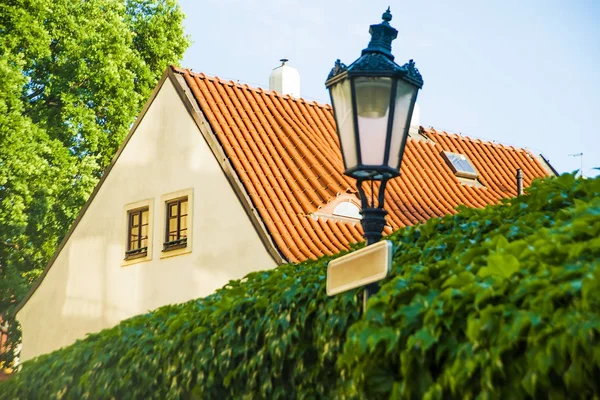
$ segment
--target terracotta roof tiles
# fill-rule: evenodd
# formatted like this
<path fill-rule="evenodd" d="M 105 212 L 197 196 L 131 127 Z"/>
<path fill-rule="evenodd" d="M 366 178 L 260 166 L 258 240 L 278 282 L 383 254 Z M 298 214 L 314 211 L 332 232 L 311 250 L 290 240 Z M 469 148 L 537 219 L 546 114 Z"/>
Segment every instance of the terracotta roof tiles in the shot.
<path fill-rule="evenodd" d="M 343 175 L 343 166 L 331 107 L 217 78 L 173 67 L 174 72 L 182 75 L 241 182 L 279 251 L 290 261 L 296 262 L 329 254 L 348 248 L 348 244 L 363 240 L 361 224 L 312 215 L 323 206 L 332 202 L 341 194 L 356 195 L 355 181 Z M 421 128 L 421 134 L 429 140 L 408 139 L 400 177 L 388 182 L 384 204 L 389 212 L 385 233 L 435 217 L 455 213 L 455 206 L 462 204 L 471 207 L 483 207 L 504 198 L 516 195 L 515 173 L 517 168 L 523 169 L 525 186 L 530 185 L 533 179 L 549 174 L 536 158 L 525 150 L 438 131 L 432 128 Z M 461 183 L 444 160 L 443 150 L 466 155 L 477 170 L 481 187 Z"/>

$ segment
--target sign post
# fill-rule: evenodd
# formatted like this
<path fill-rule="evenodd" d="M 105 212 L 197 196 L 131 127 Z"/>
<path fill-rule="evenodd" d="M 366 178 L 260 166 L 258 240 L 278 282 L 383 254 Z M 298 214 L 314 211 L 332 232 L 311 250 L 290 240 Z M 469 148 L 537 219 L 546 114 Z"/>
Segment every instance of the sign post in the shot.
<path fill-rule="evenodd" d="M 391 269 L 392 257 L 392 242 L 388 240 L 384 240 L 377 243 L 338 258 L 329 262 L 327 269 L 327 278 L 326 285 L 327 295 L 332 296 L 356 288 L 368 285 L 381 280 L 388 276 Z M 366 312 L 366 295 L 363 307 Z"/>

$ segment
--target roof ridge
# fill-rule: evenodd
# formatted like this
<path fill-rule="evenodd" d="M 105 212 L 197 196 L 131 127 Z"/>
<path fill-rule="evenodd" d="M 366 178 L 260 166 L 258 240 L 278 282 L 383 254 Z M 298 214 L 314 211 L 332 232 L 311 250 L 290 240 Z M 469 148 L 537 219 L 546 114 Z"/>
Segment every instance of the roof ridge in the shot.
<path fill-rule="evenodd" d="M 443 130 L 438 130 L 432 126 L 430 126 L 427 128 L 423 127 L 426 133 L 432 133 L 435 135 L 441 135 L 446 136 L 452 138 L 463 140 L 467 140 L 473 142 L 480 142 L 481 144 L 485 144 L 493 146 L 500 147 L 506 150 L 510 150 L 518 152 L 524 152 L 534 154 L 526 147 L 519 147 L 496 141 L 474 136 L 467 135 L 460 133 L 450 132 Z"/>
<path fill-rule="evenodd" d="M 170 65 L 173 72 L 185 75 L 186 73 L 193 77 L 219 83 L 230 86 L 235 86 L 239 88 L 245 89 L 260 93 L 264 93 L 268 95 L 272 95 L 276 97 L 318 107 L 324 109 L 330 109 L 332 108 L 330 104 L 324 104 L 314 100 L 308 100 L 301 97 L 296 98 L 288 94 L 284 94 L 271 90 L 256 86 L 256 87 L 246 83 L 237 82 L 231 79 L 223 79 L 217 76 L 209 75 L 205 73 L 192 71 L 191 69 L 178 67 L 174 65 Z"/>
<path fill-rule="evenodd" d="M 223 79 L 217 76 L 208 75 L 202 72 L 195 72 L 188 68 L 182 68 L 171 64 L 171 69 L 176 73 L 185 75 L 186 73 L 193 77 L 199 78 L 229 86 L 233 86 L 244 89 L 250 90 L 258 93 L 262 93 L 280 98 L 318 107 L 322 109 L 332 110 L 331 104 L 323 104 L 314 100 L 310 101 L 301 97 L 297 98 L 293 97 L 288 94 L 283 94 L 260 87 L 256 87 L 246 83 L 237 82 L 231 79 Z M 501 147 L 505 149 L 535 154 L 524 147 L 517 147 L 510 145 L 481 138 L 468 136 L 461 133 L 448 132 L 444 130 L 438 130 L 432 126 L 428 127 L 420 126 L 426 132 L 433 132 L 433 134 L 443 135 L 463 140 L 468 140 L 474 142 L 478 141 L 484 144 Z"/>

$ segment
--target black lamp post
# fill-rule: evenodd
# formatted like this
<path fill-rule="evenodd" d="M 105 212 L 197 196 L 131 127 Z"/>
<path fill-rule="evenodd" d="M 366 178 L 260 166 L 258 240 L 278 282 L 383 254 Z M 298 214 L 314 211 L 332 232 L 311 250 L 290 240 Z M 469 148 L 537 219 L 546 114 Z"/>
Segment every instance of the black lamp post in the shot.
<path fill-rule="evenodd" d="M 385 187 L 388 180 L 400 175 L 400 168 L 418 90 L 423 86 L 423 80 L 412 59 L 402 66 L 395 63 L 391 50 L 391 43 L 397 36 L 398 31 L 389 25 L 392 17 L 389 7 L 383 15 L 381 24 L 370 25 L 371 41 L 358 59 L 348 66 L 337 60 L 325 83 L 330 92 L 333 109 L 345 167 L 345 174 L 357 179 L 357 188 L 361 198 L 362 208 L 361 212 L 364 235 L 368 245 L 375 243 L 381 239 L 387 212 L 383 207 Z M 375 204 L 373 190 L 373 181 L 380 181 L 377 206 Z M 367 197 L 363 188 L 365 180 L 371 184 L 371 199 Z"/>

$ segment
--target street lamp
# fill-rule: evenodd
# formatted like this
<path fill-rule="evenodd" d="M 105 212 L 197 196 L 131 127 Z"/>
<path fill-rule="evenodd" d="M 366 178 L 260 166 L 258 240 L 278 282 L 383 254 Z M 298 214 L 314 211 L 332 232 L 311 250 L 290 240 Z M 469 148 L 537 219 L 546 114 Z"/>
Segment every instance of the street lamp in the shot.
<path fill-rule="evenodd" d="M 345 174 L 356 179 L 362 205 L 362 225 L 368 246 L 381 240 L 387 212 L 384 208 L 384 194 L 387 181 L 400 175 L 400 168 L 418 90 L 423 87 L 423 80 L 412 59 L 402 66 L 395 63 L 391 50 L 391 43 L 397 36 L 398 31 L 389 25 L 392 17 L 389 7 L 383 15 L 381 24 L 370 25 L 371 40 L 358 59 L 348 66 L 337 60 L 325 83 L 330 93 L 345 169 Z M 374 200 L 373 189 L 375 180 L 380 182 L 376 206 Z M 366 180 L 371 186 L 371 196 L 370 201 L 362 187 Z M 376 284 L 367 285 L 365 300 L 371 292 L 376 292 Z"/>
<path fill-rule="evenodd" d="M 397 36 L 398 31 L 389 25 L 392 17 L 389 7 L 383 15 L 381 24 L 370 25 L 371 40 L 358 59 L 348 66 L 337 60 L 324 85 L 329 89 L 345 168 L 345 175 L 357 178 L 357 186 L 362 202 L 362 224 L 367 244 L 373 244 L 381 239 L 387 211 L 383 209 L 385 187 L 388 180 L 400 175 L 400 168 L 418 90 L 423 86 L 423 80 L 413 61 L 400 66 L 393 61 L 394 57 L 391 53 L 391 43 Z M 377 207 L 372 197 L 370 203 L 362 185 L 366 181 L 380 181 Z"/>

